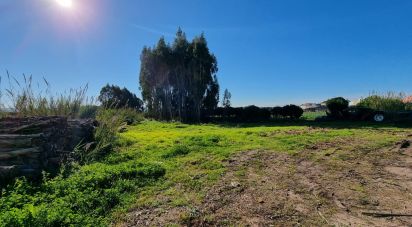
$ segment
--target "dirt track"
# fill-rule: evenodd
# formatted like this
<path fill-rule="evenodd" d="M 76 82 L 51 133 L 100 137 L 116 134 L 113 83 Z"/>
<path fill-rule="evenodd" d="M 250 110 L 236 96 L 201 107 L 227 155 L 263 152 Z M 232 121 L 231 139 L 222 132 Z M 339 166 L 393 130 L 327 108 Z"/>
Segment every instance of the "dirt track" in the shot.
<path fill-rule="evenodd" d="M 276 152 L 262 151 L 249 151 L 240 153 L 226 162 L 228 171 L 217 184 L 208 189 L 202 205 L 193 208 L 177 207 L 162 207 L 141 209 L 132 213 L 126 226 L 164 226 L 171 223 L 188 226 L 343 226 L 412 226 L 412 217 L 393 217 L 387 214 L 406 215 L 412 215 L 412 147 L 405 142 L 401 142 L 391 147 L 377 150 L 359 150 L 349 151 L 344 159 L 337 157 L 342 154 L 330 153 L 319 155 L 320 151 L 333 146 L 337 151 L 346 141 L 341 141 L 334 144 L 317 144 L 296 155 L 281 154 Z M 373 217 L 374 212 L 389 216 L 390 217 Z"/>

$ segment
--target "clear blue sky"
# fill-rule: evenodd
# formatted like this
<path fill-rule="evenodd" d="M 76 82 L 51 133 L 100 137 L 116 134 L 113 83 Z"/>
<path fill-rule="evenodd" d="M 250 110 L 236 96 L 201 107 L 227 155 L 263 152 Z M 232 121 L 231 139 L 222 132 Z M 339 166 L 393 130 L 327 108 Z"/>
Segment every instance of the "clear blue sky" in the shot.
<path fill-rule="evenodd" d="M 205 31 L 211 51 L 217 56 L 219 66 L 219 77 L 222 89 L 227 88 L 231 91 L 234 105 L 256 104 L 263 106 L 314 101 L 322 101 L 328 97 L 343 96 L 351 99 L 366 95 L 371 91 L 395 91 L 412 93 L 412 0 L 348 0 L 342 1 L 320 0 L 178 0 L 74 0 L 70 10 L 59 5 L 56 0 L 0 0 L 0 75 L 4 76 L 6 69 L 16 76 L 26 73 L 38 78 L 45 77 L 51 82 L 55 92 L 89 83 L 89 95 L 96 95 L 104 84 L 109 83 L 125 86 L 139 95 L 138 77 L 140 64 L 139 55 L 144 45 L 153 46 L 162 34 L 170 41 L 179 26 L 191 37 Z"/>

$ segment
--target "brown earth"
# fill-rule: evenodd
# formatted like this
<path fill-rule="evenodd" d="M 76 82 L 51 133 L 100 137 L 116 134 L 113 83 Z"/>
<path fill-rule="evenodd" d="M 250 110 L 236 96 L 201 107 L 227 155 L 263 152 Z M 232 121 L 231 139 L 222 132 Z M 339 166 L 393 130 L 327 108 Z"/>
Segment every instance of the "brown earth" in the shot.
<path fill-rule="evenodd" d="M 241 153 L 226 162 L 228 170 L 219 182 L 210 188 L 206 189 L 207 193 L 202 204 L 194 207 L 175 207 L 164 205 L 155 208 L 151 207 L 141 208 L 131 213 L 125 226 L 166 226 L 173 223 L 178 226 L 412 226 L 412 217 L 398 215 L 412 215 L 412 147 L 403 141 L 389 148 L 377 150 L 354 150 L 347 153 L 339 152 L 341 143 L 317 144 L 296 155 L 292 155 L 266 151 L 248 151 Z M 332 147 L 338 152 L 324 154 L 320 151 Z M 380 215 L 385 217 L 374 217 Z"/>

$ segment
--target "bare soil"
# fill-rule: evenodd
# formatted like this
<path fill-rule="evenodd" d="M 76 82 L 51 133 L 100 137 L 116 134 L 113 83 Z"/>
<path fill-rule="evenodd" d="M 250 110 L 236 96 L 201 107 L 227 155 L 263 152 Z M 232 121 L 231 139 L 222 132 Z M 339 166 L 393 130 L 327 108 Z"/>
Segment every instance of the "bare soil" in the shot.
<path fill-rule="evenodd" d="M 228 170 L 218 183 L 206 189 L 202 204 L 189 207 L 179 207 L 162 204 L 161 206 L 140 208 L 130 213 L 124 226 L 165 226 L 172 224 L 179 226 L 412 226 L 412 217 L 392 216 L 387 214 L 406 215 L 412 215 L 412 146 L 405 146 L 404 141 L 391 147 L 377 150 L 356 150 L 345 153 L 338 148 L 345 144 L 340 141 L 336 143 L 316 144 L 296 155 L 292 155 L 275 152 L 258 150 L 242 152 L 226 162 Z M 336 148 L 338 152 L 324 154 L 320 152 L 328 148 Z M 374 217 L 365 213 L 374 213 L 385 214 L 390 217 Z M 166 199 L 159 196 L 159 200 Z"/>

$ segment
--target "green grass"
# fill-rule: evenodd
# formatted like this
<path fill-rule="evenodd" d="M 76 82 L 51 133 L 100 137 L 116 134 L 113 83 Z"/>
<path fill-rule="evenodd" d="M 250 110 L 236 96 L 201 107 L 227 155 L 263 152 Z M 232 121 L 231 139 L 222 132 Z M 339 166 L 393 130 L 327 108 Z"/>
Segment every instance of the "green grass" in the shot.
<path fill-rule="evenodd" d="M 217 182 L 226 170 L 224 162 L 237 153 L 248 150 L 262 150 L 287 153 L 293 155 L 304 151 L 314 144 L 338 141 L 358 141 L 346 145 L 348 151 L 359 149 L 374 149 L 390 145 L 399 140 L 402 133 L 411 133 L 411 128 L 398 128 L 391 125 L 381 126 L 358 123 L 322 123 L 304 122 L 256 124 L 215 124 L 189 125 L 178 123 L 164 123 L 153 121 L 144 121 L 139 124 L 128 128 L 127 132 L 121 134 L 117 142 L 120 147 L 100 161 L 76 168 L 70 173 L 64 173 L 53 179 L 48 179 L 36 187 L 21 181 L 3 192 L 0 201 L 0 226 L 40 225 L 44 226 L 69 225 L 107 225 L 111 223 L 122 222 L 128 210 L 138 207 L 166 205 L 178 207 L 182 206 L 191 207 L 201 204 L 208 187 Z M 350 153 L 341 153 L 336 161 L 350 157 Z M 312 159 L 317 160 L 320 156 L 315 155 Z M 245 174 L 240 170 L 239 175 Z"/>
<path fill-rule="evenodd" d="M 326 111 L 319 111 L 315 112 L 304 112 L 302 118 L 306 120 L 314 120 L 319 117 L 326 116 Z"/>

